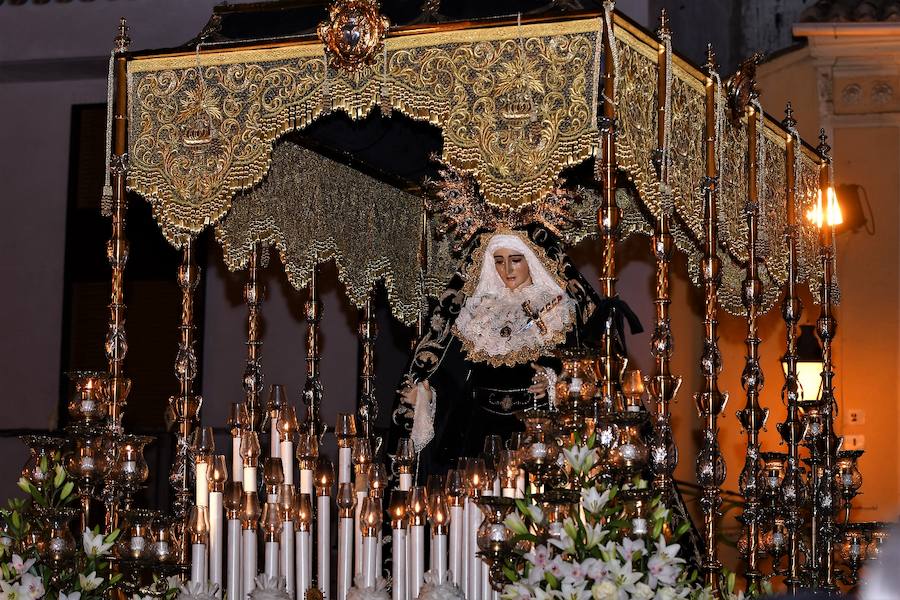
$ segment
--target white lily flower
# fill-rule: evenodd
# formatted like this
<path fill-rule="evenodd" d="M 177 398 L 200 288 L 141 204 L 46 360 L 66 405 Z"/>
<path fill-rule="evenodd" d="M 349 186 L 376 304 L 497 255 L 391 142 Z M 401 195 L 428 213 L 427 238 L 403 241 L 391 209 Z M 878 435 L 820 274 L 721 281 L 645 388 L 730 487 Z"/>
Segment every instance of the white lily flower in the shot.
<path fill-rule="evenodd" d="M 542 509 L 536 505 L 531 505 L 526 507 L 529 516 L 534 523 L 540 525 L 543 521 L 544 517 Z"/>
<path fill-rule="evenodd" d="M 621 545 L 619 547 L 619 552 L 625 560 L 631 562 L 636 552 L 645 552 L 645 545 L 643 540 L 633 540 L 629 538 L 624 538 Z"/>
<path fill-rule="evenodd" d="M 515 534 L 523 535 L 528 533 L 528 528 L 520 516 L 517 512 L 512 512 L 504 519 L 504 525 Z"/>
<path fill-rule="evenodd" d="M 10 567 L 19 575 L 21 575 L 28 571 L 35 562 L 35 558 L 31 558 L 25 561 L 23 561 L 22 557 L 17 554 L 13 554 L 12 559 L 10 563 Z"/>
<path fill-rule="evenodd" d="M 113 544 L 112 542 L 104 542 L 104 535 L 101 533 L 95 534 L 86 529 L 83 533 L 83 545 L 85 553 L 91 557 L 97 557 L 105 555 L 109 551 Z"/>
<path fill-rule="evenodd" d="M 4 580 L 0 580 L 0 600 L 24 600 L 29 597 L 27 593 L 19 583 L 12 584 Z"/>
<path fill-rule="evenodd" d="M 93 571 L 87 575 L 79 573 L 79 579 L 80 585 L 83 591 L 91 591 L 97 588 L 103 581 L 103 577 L 97 577 L 95 571 Z"/>
<path fill-rule="evenodd" d="M 81 591 L 74 591 L 68 594 L 61 592 L 58 595 L 58 600 L 80 600 L 81 596 Z"/>
<path fill-rule="evenodd" d="M 603 524 L 597 524 L 593 525 L 589 524 L 585 524 L 585 532 L 586 536 L 585 543 L 586 548 L 590 549 L 600 545 L 608 532 L 604 528 Z"/>
<path fill-rule="evenodd" d="M 602 510 L 609 500 L 610 493 L 608 489 L 601 493 L 594 487 L 581 489 L 581 504 L 587 512 L 596 514 Z"/>
<path fill-rule="evenodd" d="M 583 446 L 576 445 L 571 448 L 563 449 L 563 453 L 568 463 L 571 465 L 574 472 L 579 475 L 587 473 L 595 463 L 597 455 L 594 449 Z"/>
<path fill-rule="evenodd" d="M 637 573 L 633 572 L 631 563 L 619 563 L 615 562 L 610 564 L 610 577 L 616 587 L 619 591 L 619 599 L 626 600 L 634 591 L 635 587 L 635 583 L 643 577 L 643 573 Z"/>
<path fill-rule="evenodd" d="M 42 579 L 29 573 L 22 574 L 21 589 L 24 595 L 32 600 L 37 600 L 45 595 L 45 590 Z"/>

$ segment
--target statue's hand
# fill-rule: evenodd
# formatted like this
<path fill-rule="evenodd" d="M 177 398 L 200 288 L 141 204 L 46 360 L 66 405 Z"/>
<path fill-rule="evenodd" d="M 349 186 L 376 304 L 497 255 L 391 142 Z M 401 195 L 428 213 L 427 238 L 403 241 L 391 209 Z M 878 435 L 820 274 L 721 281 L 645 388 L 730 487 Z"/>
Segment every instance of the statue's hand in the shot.
<path fill-rule="evenodd" d="M 542 367 L 535 363 L 530 363 L 535 372 L 532 381 L 532 385 L 528 388 L 528 392 L 534 395 L 538 400 L 546 397 L 549 383 L 543 367 Z"/>

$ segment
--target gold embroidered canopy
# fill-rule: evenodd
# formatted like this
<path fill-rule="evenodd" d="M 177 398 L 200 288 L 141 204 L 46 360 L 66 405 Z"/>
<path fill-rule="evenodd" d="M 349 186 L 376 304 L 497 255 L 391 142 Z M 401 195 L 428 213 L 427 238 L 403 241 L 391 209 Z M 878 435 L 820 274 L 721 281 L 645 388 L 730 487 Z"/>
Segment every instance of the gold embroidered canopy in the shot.
<path fill-rule="evenodd" d="M 337 110 L 359 120 L 378 107 L 384 115 L 393 110 L 439 127 L 443 141 L 441 161 L 473 177 L 487 203 L 516 208 L 552 193 L 562 170 L 600 152 L 597 112 L 603 36 L 614 30 L 619 169 L 632 179 L 641 207 L 632 214 L 633 229 L 648 231 L 655 215 L 671 208 L 676 216 L 673 232 L 679 248 L 688 254 L 697 283 L 703 219 L 702 195 L 706 75 L 677 57 L 672 63 L 672 124 L 668 151 L 672 207 L 668 207 L 652 162 L 657 149 L 656 74 L 661 54 L 659 42 L 617 14 L 612 29 L 605 26 L 601 15 L 586 14 L 533 21 L 400 28 L 388 35 L 373 64 L 351 72 L 332 68 L 318 38 L 247 47 L 210 48 L 133 57 L 128 61 L 129 135 L 128 186 L 149 200 L 168 240 L 175 243 L 223 220 L 232 208 L 236 193 L 256 186 L 268 175 L 277 139 Z M 745 206 L 747 195 L 748 128 L 744 121 L 721 121 L 720 246 L 725 265 L 721 304 L 730 312 L 744 312 L 740 299 L 741 270 L 747 259 Z M 763 218 L 760 222 L 760 254 L 763 258 L 764 308 L 772 307 L 787 277 L 785 185 L 786 140 L 794 134 L 766 116 L 758 125 L 759 196 Z M 803 215 L 818 191 L 819 156 L 800 143 L 795 162 L 798 208 Z M 815 228 L 801 225 L 800 277 L 813 287 L 820 281 Z M 230 266 L 239 266 L 242 249 L 231 246 Z M 394 299 L 408 307 L 418 306 L 419 298 Z M 419 236 L 414 219 L 408 219 L 411 237 Z M 376 256 L 388 251 L 373 245 L 367 249 Z M 241 243 L 251 243 L 252 236 L 244 235 Z"/>

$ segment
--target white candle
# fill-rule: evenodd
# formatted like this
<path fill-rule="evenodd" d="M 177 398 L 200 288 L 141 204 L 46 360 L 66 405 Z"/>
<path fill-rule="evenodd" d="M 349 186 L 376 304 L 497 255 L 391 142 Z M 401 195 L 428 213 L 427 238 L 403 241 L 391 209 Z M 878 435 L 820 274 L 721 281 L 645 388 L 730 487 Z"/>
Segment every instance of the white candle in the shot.
<path fill-rule="evenodd" d="M 256 493 L 256 478 L 257 468 L 254 466 L 245 466 L 243 469 L 243 489 L 245 493 Z"/>
<path fill-rule="evenodd" d="M 481 600 L 481 560 L 477 555 L 477 531 L 480 524 L 480 512 L 473 499 L 469 498 L 467 504 L 466 509 L 468 513 L 467 523 L 468 527 L 466 532 L 467 540 L 467 559 L 468 569 L 466 574 L 468 591 L 467 600 Z"/>
<path fill-rule="evenodd" d="M 424 561 L 425 557 L 424 532 L 424 525 L 414 525 L 410 527 L 409 540 L 409 555 L 410 563 L 408 567 L 410 576 L 409 592 L 412 599 L 418 598 L 421 588 L 424 582 Z"/>
<path fill-rule="evenodd" d="M 264 571 L 267 576 L 275 578 L 279 576 L 279 543 L 276 541 L 265 541 L 265 554 Z"/>
<path fill-rule="evenodd" d="M 439 534 L 437 533 L 432 536 L 431 561 L 430 568 L 438 583 L 444 583 L 447 573 L 447 544 L 448 540 L 446 534 Z M 451 529 L 452 527 L 452 519 L 451 521 Z"/>
<path fill-rule="evenodd" d="M 352 450 L 350 447 L 339 447 L 338 452 L 339 465 L 338 476 L 338 484 L 351 482 Z"/>
<path fill-rule="evenodd" d="M 240 454 L 241 436 L 240 435 L 232 437 L 232 481 L 243 481 L 243 461 Z"/>
<path fill-rule="evenodd" d="M 227 598 L 235 600 L 242 596 L 241 574 L 241 524 L 239 519 L 228 519 L 228 543 L 227 553 L 228 579 Z"/>
<path fill-rule="evenodd" d="M 462 568 L 464 552 L 463 545 L 463 530 L 465 525 L 464 518 L 464 508 L 460 505 L 450 505 L 449 548 L 450 568 L 454 584 L 460 587 L 461 590 L 466 590 L 463 580 L 463 568 Z"/>
<path fill-rule="evenodd" d="M 243 561 L 242 578 L 245 598 L 248 598 L 255 586 L 255 579 L 257 572 L 257 540 L 255 530 L 245 528 L 242 532 L 243 545 L 242 550 L 242 557 Z"/>
<path fill-rule="evenodd" d="M 516 496 L 514 497 L 521 499 L 525 497 L 525 488 L 526 482 L 525 473 L 523 469 L 519 469 L 519 473 L 516 479 Z"/>
<path fill-rule="evenodd" d="M 297 569 L 297 596 L 298 600 L 304 598 L 306 591 L 311 587 L 311 544 L 310 531 L 306 530 L 299 530 L 296 535 L 297 543 L 297 559 L 296 563 Z"/>
<path fill-rule="evenodd" d="M 344 518 L 339 518 L 338 529 L 338 562 L 337 585 L 337 600 L 346 600 L 347 594 L 352 584 L 353 568 L 354 519 L 352 517 Z"/>
<path fill-rule="evenodd" d="M 403 528 L 394 528 L 392 532 L 392 600 L 408 600 L 407 589 L 407 557 L 406 553 L 407 549 L 407 531 Z"/>
<path fill-rule="evenodd" d="M 399 473 L 399 489 L 402 491 L 409 491 L 412 486 L 412 473 Z"/>
<path fill-rule="evenodd" d="M 313 495 L 313 470 L 309 469 L 300 469 L 300 494 L 306 494 Z"/>
<path fill-rule="evenodd" d="M 330 579 L 331 575 L 330 566 L 330 497 L 326 495 L 321 495 L 317 497 L 318 541 L 317 553 L 318 557 L 318 567 L 317 576 L 319 589 L 324 600 L 330 600 Z"/>
<path fill-rule="evenodd" d="M 292 520 L 282 522 L 281 540 L 279 560 L 280 560 L 280 573 L 285 580 L 286 590 L 289 594 L 293 594 L 295 587 L 295 545 L 294 524 Z"/>
<path fill-rule="evenodd" d="M 363 538 L 360 526 L 360 518 L 363 501 L 367 495 L 367 491 L 357 491 L 357 500 L 355 508 L 354 526 L 355 538 L 355 553 L 354 572 L 361 573 L 364 567 L 363 562 Z"/>
<path fill-rule="evenodd" d="M 276 416 L 273 416 L 270 421 L 271 428 L 270 431 L 270 456 L 273 458 L 281 458 L 278 430 L 278 420 Z"/>
<path fill-rule="evenodd" d="M 207 581 L 206 570 L 206 544 L 193 543 L 191 547 L 191 577 L 190 581 L 193 583 L 204 583 Z"/>
<path fill-rule="evenodd" d="M 492 492 L 494 496 L 500 496 L 501 494 L 501 483 L 499 477 L 494 479 L 492 488 Z"/>
<path fill-rule="evenodd" d="M 376 560 L 377 548 L 377 538 L 374 536 L 363 536 L 363 573 L 364 577 L 363 582 L 364 587 L 374 587 L 376 582 L 376 575 L 378 566 Z"/>
<path fill-rule="evenodd" d="M 198 506 L 209 506 L 209 464 L 204 459 L 195 464 L 196 481 L 195 492 L 196 499 L 194 503 Z"/>
<path fill-rule="evenodd" d="M 506 487 L 502 488 L 502 497 L 505 498 L 511 498 L 511 499 L 516 497 L 516 489 L 514 488 L 509 488 Z"/>
<path fill-rule="evenodd" d="M 209 577 L 210 581 L 218 585 L 220 590 L 222 589 L 223 577 L 223 492 L 215 491 L 209 493 L 209 519 L 210 523 L 209 544 Z"/>
<path fill-rule="evenodd" d="M 282 461 L 284 476 L 284 484 L 293 485 L 294 483 L 294 476 L 293 459 L 294 461 L 293 445 L 293 441 L 282 441 L 280 444 L 280 454 Z"/>
<path fill-rule="evenodd" d="M 376 544 L 376 577 L 382 575 L 383 555 L 383 542 L 382 537 L 379 530 L 379 532 L 376 536 L 377 543 Z"/>

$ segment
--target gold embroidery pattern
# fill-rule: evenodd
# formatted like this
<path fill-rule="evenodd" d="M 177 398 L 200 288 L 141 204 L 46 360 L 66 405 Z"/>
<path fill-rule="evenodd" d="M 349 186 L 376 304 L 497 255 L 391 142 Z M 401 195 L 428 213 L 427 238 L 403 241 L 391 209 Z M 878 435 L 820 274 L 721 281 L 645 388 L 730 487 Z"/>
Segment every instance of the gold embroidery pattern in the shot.
<path fill-rule="evenodd" d="M 285 142 L 277 145 L 273 153 L 272 176 L 251 192 L 236 196 L 231 211 L 216 228 L 216 236 L 222 247 L 226 265 L 232 270 L 244 268 L 248 262 L 250 250 L 255 242 L 273 245 L 277 248 L 289 282 L 297 289 L 307 288 L 313 267 L 333 259 L 349 300 L 362 309 L 369 292 L 379 279 L 385 285 L 393 315 L 402 322 L 412 323 L 426 306 L 425 293 L 437 297 L 454 271 L 448 246 L 430 236 L 424 289 L 417 257 L 423 206 L 421 199 L 292 143 Z"/>
<path fill-rule="evenodd" d="M 551 193 L 562 168 L 596 153 L 600 138 L 593 122 L 595 95 L 593 76 L 599 18 L 585 18 L 573 21 L 406 35 L 387 39 L 374 64 L 350 74 L 327 69 L 321 45 L 307 42 L 280 47 L 145 58 L 129 60 L 129 186 L 150 200 L 157 220 L 173 244 L 222 220 L 231 208 L 233 194 L 261 183 L 274 159 L 273 143 L 286 132 L 302 128 L 323 115 L 338 109 L 358 120 L 379 104 L 440 126 L 444 140 L 442 160 L 475 177 L 486 201 L 515 208 Z M 659 185 L 651 161 L 656 144 L 656 49 L 621 26 L 617 28 L 621 67 L 617 85 L 619 167 L 632 179 L 639 194 L 623 214 L 623 233 L 653 230 L 647 219 L 661 210 Z M 677 64 L 673 67 L 672 106 L 671 183 L 676 215 L 672 230 L 678 248 L 687 253 L 696 284 L 697 240 L 702 238 L 702 197 L 698 190 L 704 174 L 704 90 L 697 74 Z M 720 188 L 720 229 L 726 245 L 723 302 L 727 311 L 742 313 L 739 296 L 741 262 L 746 260 L 746 130 L 727 125 Z M 764 259 L 768 274 L 766 306 L 785 279 L 783 131 L 767 120 L 762 226 L 770 248 Z M 802 219 L 799 246 L 800 279 L 816 291 L 821 280 L 817 231 Z M 797 160 L 797 197 L 803 217 L 818 190 L 818 163 L 804 150 Z M 566 234 L 570 242 L 593 231 L 593 215 L 588 215 L 584 229 Z M 427 274 L 428 289 L 439 289 L 446 281 Z"/>
<path fill-rule="evenodd" d="M 439 36 L 440 45 L 414 45 L 408 39 L 388 40 L 388 67 L 385 79 L 382 53 L 374 65 L 351 74 L 326 70 L 324 56 L 304 56 L 225 65 L 227 58 L 211 53 L 198 65 L 167 68 L 165 59 L 130 62 L 130 151 L 129 186 L 152 201 L 158 221 L 194 234 L 227 214 L 233 193 L 259 183 L 269 168 L 273 142 L 286 132 L 303 127 L 331 110 L 343 110 L 356 119 L 367 114 L 386 92 L 389 105 L 414 118 L 429 121 L 443 128 L 443 160 L 475 176 L 487 201 L 514 207 L 552 192 L 557 174 L 567 165 L 591 156 L 597 135 L 585 135 L 591 127 L 594 48 L 599 21 L 591 18 L 567 30 L 539 25 L 497 28 L 496 38 L 451 43 Z"/>

